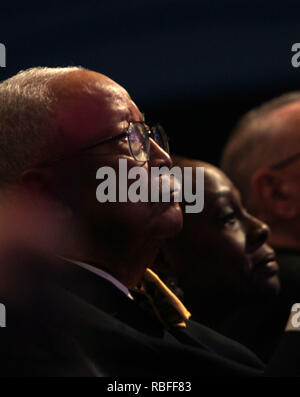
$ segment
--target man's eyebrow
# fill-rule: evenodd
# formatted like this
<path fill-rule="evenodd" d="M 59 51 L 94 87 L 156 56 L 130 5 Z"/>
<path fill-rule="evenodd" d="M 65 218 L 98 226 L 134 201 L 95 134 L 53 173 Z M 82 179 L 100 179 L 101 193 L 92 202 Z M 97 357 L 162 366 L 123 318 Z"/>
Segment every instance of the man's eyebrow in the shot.
<path fill-rule="evenodd" d="M 141 116 L 141 120 L 139 121 L 144 122 L 145 122 L 145 113 L 141 112 L 139 112 Z M 133 113 L 129 113 L 129 120 L 130 118 L 129 122 L 132 122 L 134 118 L 132 114 Z"/>
<path fill-rule="evenodd" d="M 136 111 L 134 111 L 132 107 L 128 107 L 125 111 L 126 113 L 125 117 L 129 122 L 133 121 L 137 121 L 135 120 L 136 116 Z M 145 113 L 139 109 L 137 108 L 138 113 L 141 117 L 141 121 L 144 122 L 145 122 Z"/>

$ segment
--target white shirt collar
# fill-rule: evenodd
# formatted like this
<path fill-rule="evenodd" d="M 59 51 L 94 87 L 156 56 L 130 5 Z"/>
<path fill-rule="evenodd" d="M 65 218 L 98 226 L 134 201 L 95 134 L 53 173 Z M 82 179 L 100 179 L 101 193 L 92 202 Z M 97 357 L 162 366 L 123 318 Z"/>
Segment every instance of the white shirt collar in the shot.
<path fill-rule="evenodd" d="M 132 295 L 130 293 L 129 289 L 114 277 L 108 273 L 104 271 L 103 270 L 89 264 L 79 261 L 64 257 L 62 257 L 62 258 L 79 266 L 105 279 L 110 282 L 117 288 L 125 294 L 128 298 L 133 299 Z"/>

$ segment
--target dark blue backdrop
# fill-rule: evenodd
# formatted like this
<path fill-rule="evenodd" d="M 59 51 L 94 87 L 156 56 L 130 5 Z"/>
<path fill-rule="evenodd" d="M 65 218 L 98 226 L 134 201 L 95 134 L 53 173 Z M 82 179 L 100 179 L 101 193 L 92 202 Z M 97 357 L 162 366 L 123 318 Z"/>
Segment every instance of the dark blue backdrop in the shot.
<path fill-rule="evenodd" d="M 126 87 L 141 108 L 153 119 L 159 119 L 165 126 L 170 136 L 173 149 L 179 153 L 217 162 L 221 148 L 237 117 L 251 106 L 280 93 L 300 87 L 300 70 L 291 66 L 291 45 L 300 41 L 300 2 L 288 0 L 277 3 L 273 1 L 212 0 L 208 1 L 175 0 L 87 1 L 67 1 L 61 2 L 26 2 L 18 5 L 0 4 L 0 42 L 6 44 L 7 56 L 7 68 L 0 68 L 0 80 L 5 78 L 24 68 L 40 65 L 54 66 L 65 65 L 81 65 L 101 72 L 108 75 Z"/>

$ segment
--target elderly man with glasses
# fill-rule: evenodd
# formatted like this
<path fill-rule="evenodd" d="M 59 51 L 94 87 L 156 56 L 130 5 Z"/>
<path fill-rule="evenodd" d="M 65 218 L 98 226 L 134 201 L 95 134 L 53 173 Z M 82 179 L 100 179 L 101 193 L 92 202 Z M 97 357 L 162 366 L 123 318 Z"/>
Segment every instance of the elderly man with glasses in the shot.
<path fill-rule="evenodd" d="M 242 346 L 190 320 L 190 313 L 149 268 L 152 264 L 163 241 L 178 232 L 182 225 L 182 212 L 177 202 L 123 201 L 99 203 L 96 199 L 97 169 L 107 166 L 117 171 L 120 159 L 126 159 L 128 168 L 143 167 L 149 174 L 152 167 L 171 167 L 167 138 L 161 126 L 149 126 L 138 108 L 124 88 L 105 76 L 82 68 L 34 68 L 20 73 L 0 84 L 0 169 L 2 222 L 1 261 L 0 294 L 7 313 L 7 328 L 0 329 L 1 375 L 18 376 L 48 375 L 71 376 L 163 375 L 258 376 L 264 374 L 264 367 L 258 358 Z M 295 347 L 300 334 L 287 331 L 284 342 L 285 346 L 265 372 L 294 374 L 299 370 L 300 350 Z M 293 354 L 292 368 L 288 364 L 289 354 Z"/>

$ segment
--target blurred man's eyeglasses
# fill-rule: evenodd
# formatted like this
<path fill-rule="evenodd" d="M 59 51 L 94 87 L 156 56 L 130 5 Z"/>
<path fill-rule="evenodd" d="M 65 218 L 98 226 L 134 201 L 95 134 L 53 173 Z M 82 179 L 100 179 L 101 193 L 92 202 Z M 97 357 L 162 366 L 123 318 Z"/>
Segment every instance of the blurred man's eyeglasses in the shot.
<path fill-rule="evenodd" d="M 300 154 L 299 152 L 277 163 L 270 166 L 271 169 L 278 169 L 283 168 L 293 162 L 300 158 Z"/>
<path fill-rule="evenodd" d="M 64 160 L 101 145 L 126 137 L 131 155 L 137 162 L 142 163 L 147 162 L 150 158 L 150 145 L 151 147 L 150 138 L 151 138 L 165 151 L 169 154 L 169 140 L 163 128 L 160 124 L 152 124 L 151 127 L 143 121 L 138 122 L 130 122 L 127 128 L 123 133 L 113 136 L 112 136 L 88 146 L 82 148 L 78 152 L 66 157 L 59 159 L 40 163 L 35 166 L 38 167 L 49 167 L 60 161 Z"/>

